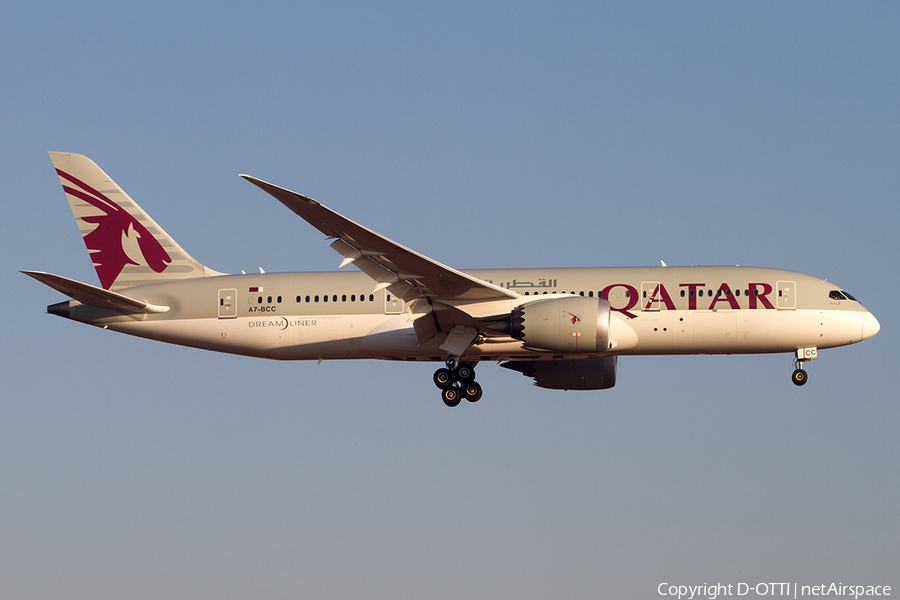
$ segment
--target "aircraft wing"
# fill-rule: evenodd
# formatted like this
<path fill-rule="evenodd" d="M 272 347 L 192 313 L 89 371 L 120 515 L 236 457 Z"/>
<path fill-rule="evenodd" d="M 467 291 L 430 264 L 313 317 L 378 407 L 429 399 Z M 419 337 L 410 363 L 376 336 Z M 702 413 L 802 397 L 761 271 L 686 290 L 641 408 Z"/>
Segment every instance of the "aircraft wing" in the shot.
<path fill-rule="evenodd" d="M 267 192 L 327 236 L 336 240 L 330 246 L 344 257 L 343 266 L 351 262 L 376 282 L 375 290 L 389 288 L 397 296 L 408 302 L 424 299 L 433 300 L 478 301 L 517 298 L 519 294 L 455 270 L 405 247 L 340 215 L 311 198 L 246 175 L 240 176 Z"/>

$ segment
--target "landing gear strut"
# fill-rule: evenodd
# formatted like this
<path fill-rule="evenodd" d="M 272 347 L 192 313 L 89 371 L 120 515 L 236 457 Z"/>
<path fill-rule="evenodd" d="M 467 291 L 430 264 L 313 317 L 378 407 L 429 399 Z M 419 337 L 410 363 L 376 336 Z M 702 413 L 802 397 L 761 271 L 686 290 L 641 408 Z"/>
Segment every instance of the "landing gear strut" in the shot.
<path fill-rule="evenodd" d="M 460 364 L 457 357 L 451 357 L 446 364 L 446 368 L 440 368 L 435 371 L 433 378 L 435 385 L 442 390 L 442 400 L 448 407 L 455 407 L 461 402 L 462 398 L 474 403 L 481 399 L 483 392 L 481 386 L 475 380 L 474 367 L 470 364 Z"/>
<path fill-rule="evenodd" d="M 807 372 L 803 370 L 803 360 L 795 359 L 794 363 L 795 369 L 792 374 L 792 382 L 797 386 L 801 386 L 805 384 L 808 380 L 808 376 Z"/>

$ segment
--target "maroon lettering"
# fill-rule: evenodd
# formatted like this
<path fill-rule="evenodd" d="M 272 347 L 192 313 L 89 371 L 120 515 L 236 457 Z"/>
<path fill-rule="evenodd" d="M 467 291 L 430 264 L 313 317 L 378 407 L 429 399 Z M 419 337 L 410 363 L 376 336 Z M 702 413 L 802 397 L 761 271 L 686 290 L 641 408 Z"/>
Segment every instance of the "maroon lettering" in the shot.
<path fill-rule="evenodd" d="M 602 297 L 610 301 L 611 309 L 622 313 L 631 318 L 636 318 L 638 315 L 628 312 L 638 304 L 638 292 L 634 287 L 626 284 L 613 284 L 606 287 L 602 290 Z M 619 308 L 612 306 L 612 301 L 610 291 L 618 287 L 626 288 L 626 297 L 628 298 L 628 302 L 625 307 Z"/>
<path fill-rule="evenodd" d="M 731 309 L 739 310 L 740 308 L 736 298 L 732 293 L 727 283 L 720 284 L 720 286 L 708 310 L 714 310 L 716 305 L 718 302 L 727 301 Z"/>
<path fill-rule="evenodd" d="M 667 310 L 676 310 L 675 306 L 663 284 L 659 283 L 653 291 L 644 309 L 649 311 L 654 302 L 655 303 L 662 302 L 665 306 Z"/>
<path fill-rule="evenodd" d="M 635 318 L 638 316 L 631 312 L 639 303 L 638 289 L 628 284 L 611 284 L 602 290 L 601 297 L 611 301 L 611 309 L 624 314 L 630 318 Z M 747 290 L 749 309 L 776 309 L 769 297 L 773 292 L 773 286 L 766 283 L 748 283 Z M 718 304 L 727 302 L 730 309 L 741 310 L 737 296 L 732 291 L 727 283 L 722 283 L 716 292 L 710 290 L 708 295 L 713 296 L 708 310 L 715 310 Z M 667 310 L 678 310 L 664 285 L 659 283 L 653 290 L 642 310 L 650 310 L 656 302 L 665 305 Z M 697 310 L 697 299 L 708 284 L 702 283 L 681 283 L 678 287 L 687 288 L 688 304 L 688 310 Z M 611 291 L 624 287 L 627 300 L 625 306 L 619 307 L 612 305 Z"/>
<path fill-rule="evenodd" d="M 680 284 L 680 287 L 688 287 L 688 310 L 697 310 L 697 298 L 696 300 L 697 293 L 696 291 L 698 287 L 705 287 L 706 283 L 691 283 L 687 284 Z"/>
<path fill-rule="evenodd" d="M 749 309 L 757 309 L 757 300 L 767 309 L 776 309 L 767 297 L 773 291 L 773 287 L 771 285 L 764 283 L 748 283 L 749 299 Z M 763 288 L 761 292 L 757 293 L 757 287 Z"/>

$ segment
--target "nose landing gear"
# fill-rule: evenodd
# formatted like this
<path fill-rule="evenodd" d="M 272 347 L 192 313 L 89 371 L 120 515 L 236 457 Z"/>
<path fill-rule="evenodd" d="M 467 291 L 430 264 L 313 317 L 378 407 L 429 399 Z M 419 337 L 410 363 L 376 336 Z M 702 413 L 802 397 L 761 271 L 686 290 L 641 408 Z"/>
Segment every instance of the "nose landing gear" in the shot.
<path fill-rule="evenodd" d="M 481 386 L 475 380 L 474 367 L 470 364 L 460 364 L 456 358 L 451 358 L 447 363 L 446 368 L 440 368 L 435 371 L 433 378 L 435 385 L 442 390 L 442 400 L 448 407 L 455 407 L 461 402 L 462 398 L 474 403 L 481 399 L 483 392 Z"/>
<path fill-rule="evenodd" d="M 795 369 L 792 374 L 792 382 L 797 386 L 802 386 L 808 381 L 808 374 L 803 369 L 803 363 L 817 358 L 817 350 L 814 346 L 810 348 L 801 348 L 797 350 L 794 361 L 794 365 Z"/>
<path fill-rule="evenodd" d="M 808 374 L 803 370 L 801 361 L 795 361 L 795 369 L 792 374 L 792 382 L 797 386 L 802 386 L 807 382 L 808 378 Z"/>

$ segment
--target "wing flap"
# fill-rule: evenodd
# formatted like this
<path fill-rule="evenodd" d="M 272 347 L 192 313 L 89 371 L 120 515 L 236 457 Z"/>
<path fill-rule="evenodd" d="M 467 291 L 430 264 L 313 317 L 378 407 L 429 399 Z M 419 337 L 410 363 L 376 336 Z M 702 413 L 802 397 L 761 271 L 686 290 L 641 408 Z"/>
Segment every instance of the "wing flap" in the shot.
<path fill-rule="evenodd" d="M 84 304 L 104 308 L 108 308 L 129 313 L 160 313 L 167 312 L 170 307 L 153 305 L 118 293 L 50 273 L 35 271 L 21 271 L 21 272 L 70 297 Z"/>

